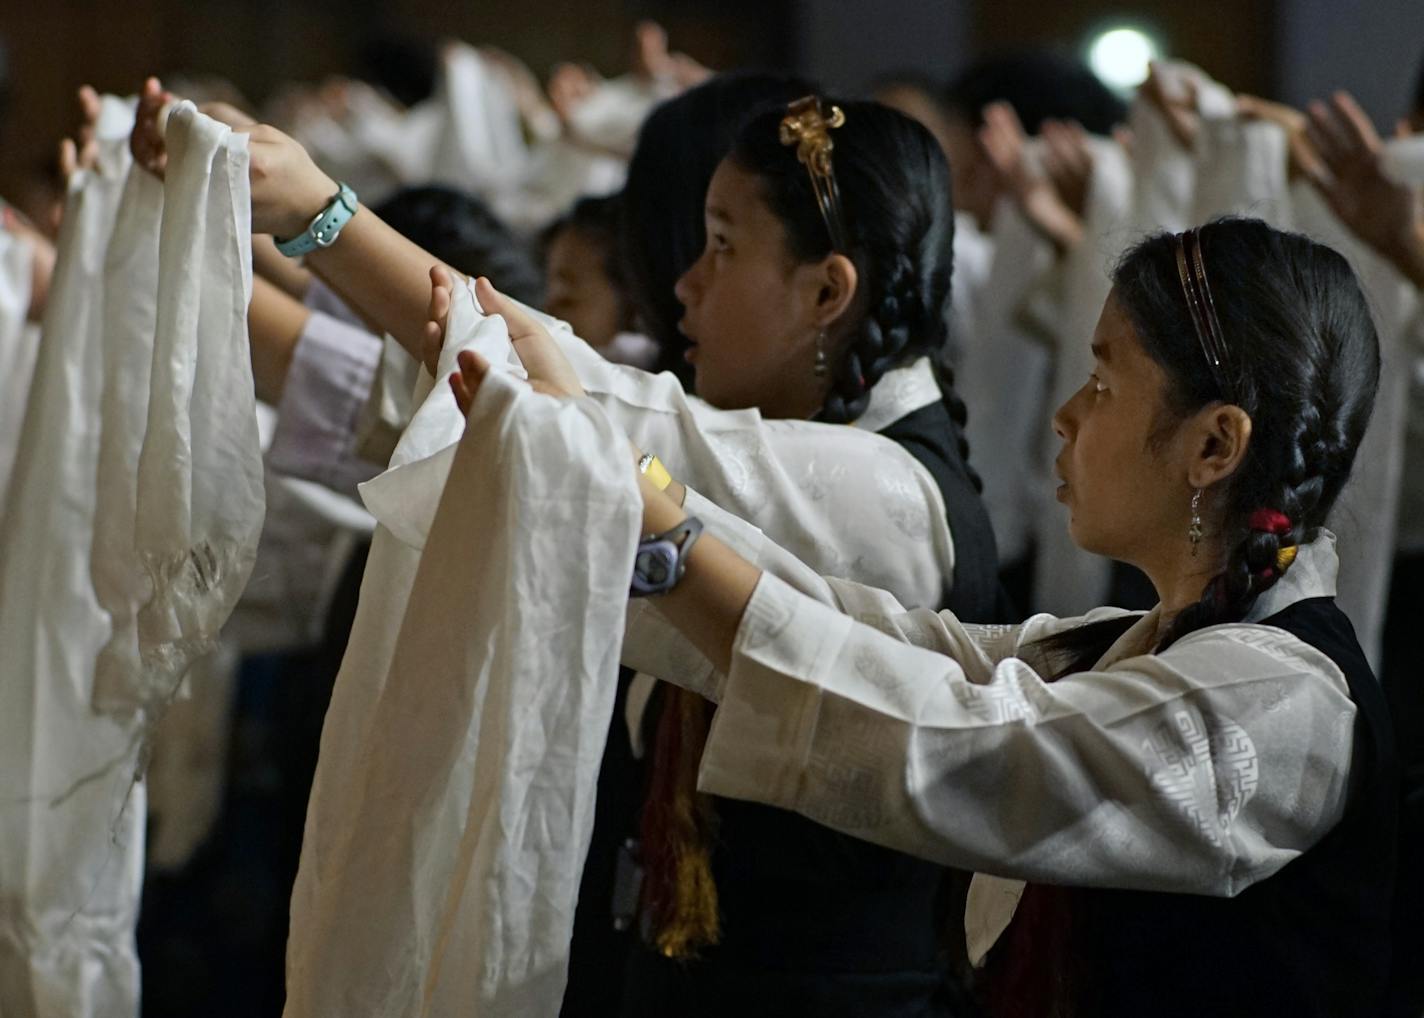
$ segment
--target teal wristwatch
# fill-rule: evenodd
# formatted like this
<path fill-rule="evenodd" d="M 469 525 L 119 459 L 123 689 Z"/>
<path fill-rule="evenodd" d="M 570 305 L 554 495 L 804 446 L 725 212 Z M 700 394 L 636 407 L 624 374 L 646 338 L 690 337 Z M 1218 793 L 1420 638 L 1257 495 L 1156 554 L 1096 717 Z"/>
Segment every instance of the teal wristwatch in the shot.
<path fill-rule="evenodd" d="M 319 248 L 326 248 L 335 242 L 340 231 L 355 214 L 358 207 L 357 194 L 344 182 L 339 184 L 339 190 L 323 211 L 318 214 L 303 233 L 287 240 L 276 240 L 276 246 L 279 252 L 288 257 L 299 257 Z"/>

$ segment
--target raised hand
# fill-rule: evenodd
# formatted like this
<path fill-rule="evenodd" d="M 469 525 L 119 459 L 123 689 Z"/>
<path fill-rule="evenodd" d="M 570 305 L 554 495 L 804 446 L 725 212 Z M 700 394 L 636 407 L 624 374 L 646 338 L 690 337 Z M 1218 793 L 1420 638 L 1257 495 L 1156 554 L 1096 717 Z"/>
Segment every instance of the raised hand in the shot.
<path fill-rule="evenodd" d="M 527 373 L 529 384 L 538 392 L 563 398 L 584 396 L 584 390 L 572 366 L 544 326 L 521 306 L 495 289 L 487 278 L 481 277 L 475 283 L 476 297 L 487 315 L 499 315 L 505 322 L 514 349 Z M 424 328 L 424 361 L 432 370 L 446 337 L 452 285 L 451 275 L 441 265 L 430 269 L 432 289 L 428 320 Z M 466 414 L 488 370 L 488 362 L 469 351 L 462 351 L 457 359 L 460 369 L 449 377 L 449 382 L 462 411 Z"/>
<path fill-rule="evenodd" d="M 62 175 L 67 178 L 78 170 L 93 168 L 98 157 L 97 125 L 101 110 L 101 101 L 97 91 L 87 84 L 79 88 L 77 96 L 80 113 L 80 123 L 73 138 L 65 138 L 60 143 L 58 159 Z"/>
<path fill-rule="evenodd" d="M 1087 132 L 1077 122 L 1048 119 L 1041 125 L 1040 136 L 1044 144 L 1043 157 L 1044 171 L 1063 202 L 1073 214 L 1081 219 L 1086 211 L 1093 170 L 1093 155 L 1089 145 Z"/>
<path fill-rule="evenodd" d="M 601 78 L 593 69 L 583 64 L 563 63 L 556 66 L 552 74 L 547 88 L 550 104 L 560 119 L 567 127 L 577 108 L 596 90 Z"/>
<path fill-rule="evenodd" d="M 1003 187 L 1013 198 L 1029 223 L 1062 253 L 1074 247 L 1083 237 L 1083 222 L 1065 202 L 1047 175 L 1031 164 L 1026 151 L 1027 138 L 1017 114 L 1007 102 L 995 102 L 983 110 L 984 124 L 979 133 L 980 144 Z"/>
<path fill-rule="evenodd" d="M 135 122 L 130 138 L 130 147 L 134 160 L 154 175 L 162 178 L 166 169 L 167 155 L 162 126 L 160 122 L 164 109 L 174 101 L 174 96 L 163 88 L 157 77 L 149 77 L 144 82 L 139 93 Z"/>
<path fill-rule="evenodd" d="M 297 141 L 274 127 L 263 124 L 235 127 L 235 132 L 247 134 L 249 139 L 249 169 L 252 205 L 252 231 L 282 238 L 292 237 L 305 230 L 313 218 L 323 210 L 338 190 L 337 182 L 321 170 Z"/>
<path fill-rule="evenodd" d="M 1158 110 L 1163 117 L 1173 136 L 1184 149 L 1194 150 L 1200 127 L 1200 116 L 1198 112 L 1198 90 L 1195 82 L 1189 79 L 1183 80 L 1180 88 L 1173 88 L 1165 78 L 1160 68 L 1155 64 L 1150 67 L 1148 76 L 1139 89 L 1139 95 Z"/>
<path fill-rule="evenodd" d="M 1383 170 L 1383 142 L 1368 117 L 1349 93 L 1337 91 L 1328 103 L 1317 100 L 1309 103 L 1306 131 L 1319 160 L 1307 175 L 1340 220 L 1358 237 L 1420 283 L 1420 267 L 1424 262 L 1424 239 L 1421 235 L 1420 196 L 1416 190 L 1392 180 Z"/>
<path fill-rule="evenodd" d="M 1237 112 L 1244 119 L 1265 121 L 1277 124 L 1286 132 L 1289 157 L 1288 171 L 1291 180 L 1302 176 L 1312 179 L 1323 170 L 1319 156 L 1309 138 L 1307 130 L 1307 118 L 1305 114 L 1288 105 L 1241 93 L 1237 98 Z"/>

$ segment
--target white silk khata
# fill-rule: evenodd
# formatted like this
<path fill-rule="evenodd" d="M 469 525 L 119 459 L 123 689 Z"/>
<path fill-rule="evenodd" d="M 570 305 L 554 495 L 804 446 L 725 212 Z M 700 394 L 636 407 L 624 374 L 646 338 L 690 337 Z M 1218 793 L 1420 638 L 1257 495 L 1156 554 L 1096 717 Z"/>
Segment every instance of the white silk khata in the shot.
<path fill-rule="evenodd" d="M 474 297 L 461 286 L 452 312 L 451 343 L 441 356 L 440 384 L 427 392 L 386 473 L 361 489 L 378 522 L 353 632 L 326 721 L 293 905 L 288 955 L 287 1018 L 554 1017 L 561 1005 L 578 885 L 592 825 L 594 787 L 612 712 L 628 585 L 642 515 L 627 440 L 591 399 L 556 402 L 498 370 L 485 381 L 466 426 L 444 382 L 458 349 L 473 346 L 502 366 L 511 354 L 502 319 L 484 318 L 471 330 Z"/>
<path fill-rule="evenodd" d="M 144 796 L 136 780 L 149 727 L 180 678 L 186 653 L 208 645 L 240 592 L 261 520 L 260 471 L 244 323 L 250 286 L 246 141 L 183 104 L 168 119 L 169 161 L 165 185 L 129 176 L 127 137 L 133 114 L 119 101 L 106 98 L 98 164 L 71 179 L 54 281 L 0 542 L 0 1013 L 31 1018 L 123 1018 L 138 1014 L 139 971 L 133 941 L 143 862 Z M 105 682 L 96 683 L 96 664 L 113 631 L 122 641 Z"/>

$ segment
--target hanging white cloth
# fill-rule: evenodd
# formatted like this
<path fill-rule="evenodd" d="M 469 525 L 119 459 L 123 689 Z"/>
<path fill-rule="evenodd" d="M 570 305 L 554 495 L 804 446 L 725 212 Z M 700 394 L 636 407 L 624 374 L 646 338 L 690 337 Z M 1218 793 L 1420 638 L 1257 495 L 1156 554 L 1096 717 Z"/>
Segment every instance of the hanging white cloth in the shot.
<path fill-rule="evenodd" d="M 3 516 L 8 480 L 16 454 L 39 342 L 38 329 L 27 320 L 30 306 L 34 257 L 29 243 L 19 235 L 0 229 L 0 516 Z"/>
<path fill-rule="evenodd" d="M 193 660 L 212 649 L 250 574 L 264 515 L 262 469 L 245 313 L 251 296 L 250 207 L 246 137 L 180 103 L 167 120 L 169 160 L 159 252 L 158 309 L 146 431 L 139 459 L 135 547 L 152 584 L 152 596 L 138 614 L 138 634 L 144 674 L 133 692 L 139 704 L 168 694 Z"/>
<path fill-rule="evenodd" d="M 95 595 L 110 621 L 110 635 L 95 664 L 95 708 L 130 714 L 135 705 L 130 695 L 141 667 L 137 625 L 137 609 L 150 598 L 153 589 L 135 548 L 138 461 L 146 430 L 157 306 L 160 219 L 163 212 L 163 183 L 140 166 L 131 164 L 104 265 L 102 319 L 100 425 L 96 499 L 104 511 L 95 515 L 91 567 Z"/>
<path fill-rule="evenodd" d="M 464 43 L 450 42 L 442 49 L 441 72 L 432 103 L 441 110 L 441 122 L 427 171 L 430 179 L 477 195 L 488 200 L 517 186 L 529 156 L 522 134 L 520 113 L 507 79 L 496 71 L 475 48 Z"/>
<path fill-rule="evenodd" d="M 970 318 L 959 342 L 956 387 L 965 400 L 968 412 L 965 434 L 971 450 L 971 462 L 984 481 L 983 497 L 994 529 L 1001 560 L 1006 564 L 1020 561 L 1029 553 L 1040 518 L 1049 514 L 1045 493 L 1048 478 L 1039 454 L 1051 409 L 1047 404 L 1052 352 L 1020 314 L 1034 283 L 1052 267 L 1053 250 L 1007 199 L 996 207 L 989 242 L 990 260 L 977 293 L 963 306 Z"/>
<path fill-rule="evenodd" d="M 241 587 L 244 529 L 262 514 L 242 471 L 248 428 L 255 448 L 251 379 L 246 342 L 248 205 L 245 141 L 184 104 L 168 120 L 169 156 L 156 274 L 148 264 L 157 196 L 149 183 L 127 177 L 131 105 L 105 97 L 98 165 L 72 179 L 52 293 L 15 475 L 16 496 L 0 530 L 0 646 L 5 647 L 0 699 L 0 1013 L 45 1018 L 136 1015 L 139 971 L 132 943 L 143 861 L 143 743 L 162 689 L 171 694 L 192 650 L 207 646 Z M 114 579 L 104 594 L 139 612 L 138 657 L 119 655 L 101 688 L 95 680 L 96 662 L 111 628 L 96 591 L 97 576 Z M 111 510 L 129 536 L 109 531 L 95 547 L 95 517 L 108 523 Z M 111 368 L 137 391 L 105 393 L 105 370 Z M 211 581 L 198 591 L 185 582 L 190 561 Z M 157 596 L 145 604 L 135 565 L 142 564 Z M 99 499 L 101 433 L 109 434 L 102 503 Z M 180 621 L 177 644 L 158 622 Z M 145 478 L 144 457 L 167 460 Z M 153 398 L 146 400 L 139 384 L 146 368 Z M 163 609 L 149 625 L 147 647 L 143 612 Z M 182 544 L 182 561 L 173 567 L 174 544 Z M 187 541 L 206 552 L 189 559 Z M 124 285 L 155 288 L 126 295 Z M 171 669 L 155 679 L 155 663 Z"/>
<path fill-rule="evenodd" d="M 611 715 L 627 588 L 642 513 L 625 440 L 592 400 L 556 401 L 542 397 L 499 371 L 488 377 L 472 410 L 469 437 L 455 445 L 464 424 L 444 383 L 429 393 L 396 451 L 391 470 L 362 488 L 379 523 L 337 694 L 367 693 L 334 699 L 323 733 L 323 762 L 309 815 L 289 939 L 287 1012 L 290 1016 L 556 1015 L 561 1002 L 577 890 L 592 819 L 593 788 Z M 457 350 L 474 347 L 504 364 L 510 347 L 502 319 L 488 318 L 469 328 L 474 296 L 462 288 L 452 310 L 451 335 L 465 337 L 442 352 L 440 377 L 452 369 Z M 328 753 L 345 754 L 346 766 L 332 769 Z"/>
<path fill-rule="evenodd" d="M 129 160 L 126 140 L 102 131 L 98 164 L 71 177 L 54 275 L 20 446 L 12 477 L 13 495 L 0 530 L 0 863 L 0 1014 L 40 1018 L 136 1015 L 138 1004 L 138 964 L 133 944 L 143 851 L 143 787 L 127 797 L 137 756 L 134 722 L 92 712 L 93 662 L 107 635 L 107 621 L 91 589 L 89 553 L 93 529 L 101 383 L 101 270 Z M 106 112 L 121 104 L 106 96 Z"/>

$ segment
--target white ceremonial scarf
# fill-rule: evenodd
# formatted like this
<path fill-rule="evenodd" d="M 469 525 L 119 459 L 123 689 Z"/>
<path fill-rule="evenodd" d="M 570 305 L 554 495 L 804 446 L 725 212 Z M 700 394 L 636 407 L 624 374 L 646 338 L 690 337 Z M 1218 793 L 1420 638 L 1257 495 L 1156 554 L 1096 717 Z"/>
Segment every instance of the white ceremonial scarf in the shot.
<path fill-rule="evenodd" d="M 626 440 L 592 400 L 556 401 L 540 396 L 499 370 L 489 375 L 472 410 L 468 432 L 443 381 L 461 348 L 478 348 L 499 367 L 510 358 L 507 330 L 497 316 L 469 324 L 477 309 L 469 287 L 460 287 L 451 312 L 450 343 L 441 355 L 440 383 L 428 393 L 394 455 L 391 470 L 361 488 L 378 524 L 352 637 L 326 721 L 293 902 L 286 1016 L 555 1016 L 562 1000 L 577 891 L 592 822 L 594 787 L 612 712 L 628 584 L 642 514 Z"/>
<path fill-rule="evenodd" d="M 526 172 L 529 153 L 522 135 L 520 113 L 508 83 L 473 46 L 463 43 L 448 43 L 443 52 L 440 78 L 431 104 L 440 110 L 440 124 L 429 163 L 424 168 L 430 180 L 473 193 L 489 201 L 517 187 Z"/>
<path fill-rule="evenodd" d="M 245 319 L 250 283 L 246 146 L 186 103 L 169 118 L 166 194 L 127 174 L 132 105 L 105 97 L 98 165 L 72 179 L 53 286 L 16 475 L 16 496 L 0 530 L 0 646 L 6 648 L 0 685 L 0 944 L 0 1012 L 45 1018 L 136 1015 L 139 971 L 132 944 L 143 862 L 144 788 L 136 783 L 149 724 L 186 669 L 190 652 L 208 645 L 243 585 L 246 535 L 254 541 L 262 504 L 241 470 L 255 433 Z M 98 588 L 125 627 L 138 611 L 137 652 L 128 626 L 101 684 L 95 666 L 112 627 Z M 150 444 L 159 468 L 146 478 L 142 462 Z M 146 646 L 144 612 L 160 610 Z"/>
<path fill-rule="evenodd" d="M 134 725 L 91 711 L 93 663 L 108 628 L 89 579 L 89 551 L 94 519 L 101 360 L 100 272 L 129 160 L 126 132 L 103 132 L 97 166 L 70 178 L 54 273 L 8 505 L 0 529 L 0 858 L 0 1014 L 40 1018 L 83 1018 L 137 1014 L 139 967 L 133 944 L 143 857 L 143 787 L 124 803 L 135 760 Z M 106 114 L 119 101 L 105 96 Z"/>
<path fill-rule="evenodd" d="M 3 516 L 8 480 L 17 451 L 29 388 L 39 344 L 38 330 L 28 320 L 32 288 L 33 252 L 27 239 L 0 228 L 0 516 Z"/>

